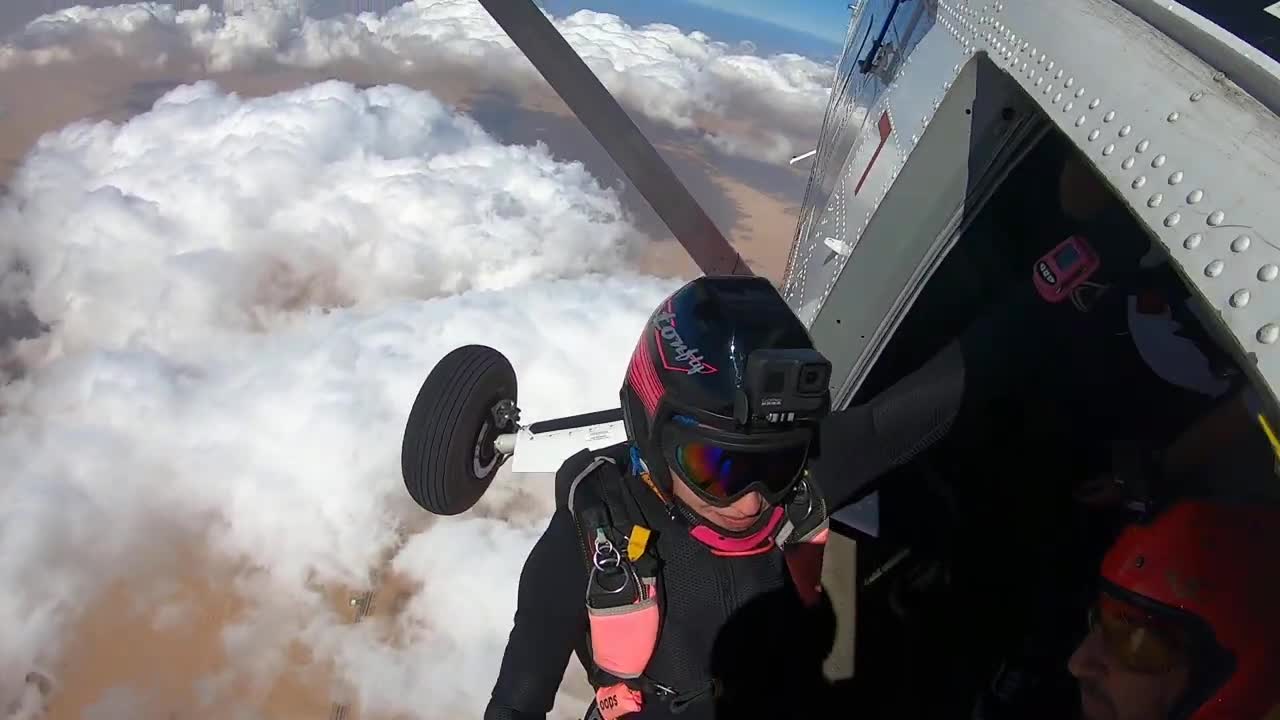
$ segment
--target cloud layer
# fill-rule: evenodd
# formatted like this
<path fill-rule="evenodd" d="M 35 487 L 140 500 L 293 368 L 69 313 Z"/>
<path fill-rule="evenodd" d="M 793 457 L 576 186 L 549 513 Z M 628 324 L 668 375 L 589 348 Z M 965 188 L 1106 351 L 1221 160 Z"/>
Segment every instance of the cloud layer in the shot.
<path fill-rule="evenodd" d="M 291 0 L 273 0 L 252 5 L 244 14 L 225 17 L 206 8 L 178 12 L 168 5 L 141 3 L 101 9 L 75 8 L 41 17 L 0 48 L 0 69 L 28 63 L 64 62 L 101 54 L 124 56 L 150 66 L 172 64 L 206 73 L 258 68 L 270 63 L 319 69 L 343 62 L 356 62 L 399 73 L 471 72 L 490 83 L 519 92 L 543 86 L 541 78 L 476 0 L 418 0 L 396 7 L 386 15 L 346 15 L 323 20 L 302 19 Z M 833 72 L 832 67 L 792 53 L 763 57 L 712 39 L 702 32 L 685 33 L 672 25 L 654 24 L 633 28 L 613 15 L 584 10 L 552 21 L 603 82 L 632 111 L 673 128 L 699 133 L 721 150 L 762 160 L 781 161 L 815 143 Z"/>
<path fill-rule="evenodd" d="M 404 538 L 405 528 L 425 521 L 406 496 L 399 473 L 400 432 L 418 387 L 436 361 L 457 345 L 479 342 L 501 349 L 517 367 L 525 420 L 610 407 L 642 318 L 674 283 L 621 271 L 638 237 L 612 190 L 602 188 L 577 164 L 556 162 L 540 147 L 504 147 L 424 93 L 330 83 L 248 102 L 203 83 L 175 89 L 148 112 L 124 124 L 77 124 L 42 139 L 0 203 L 5 298 L 29 304 L 50 331 L 17 347 L 25 374 L 0 388 L 0 580 L 10 589 L 0 597 L 0 708 L 21 692 L 15 684 L 33 667 L 57 679 L 60 653 L 76 621 L 114 583 L 156 570 L 171 539 L 204 547 L 220 563 L 240 566 L 239 589 L 262 604 L 224 639 L 269 679 L 290 642 L 299 641 L 329 662 L 370 712 L 441 718 L 480 716 L 510 627 L 519 567 L 552 507 L 546 479 L 501 476 L 474 514 L 430 521 L 425 531 Z M 323 588 L 361 588 L 387 553 L 416 590 L 395 622 L 395 643 L 368 626 L 341 624 Z M 565 718 L 582 709 L 567 700 Z"/>

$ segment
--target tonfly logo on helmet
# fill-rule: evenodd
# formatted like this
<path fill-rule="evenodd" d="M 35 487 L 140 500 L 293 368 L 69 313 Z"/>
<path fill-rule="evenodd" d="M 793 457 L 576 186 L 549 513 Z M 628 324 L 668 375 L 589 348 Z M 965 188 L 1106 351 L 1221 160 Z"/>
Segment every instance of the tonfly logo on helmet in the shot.
<path fill-rule="evenodd" d="M 659 340 L 657 344 L 664 368 L 672 371 L 683 372 L 688 375 L 701 374 L 713 374 L 719 371 L 700 356 L 700 349 L 689 347 L 677 331 L 675 323 L 675 315 L 669 310 L 655 314 L 653 321 Z M 677 363 L 684 363 L 685 367 L 675 366 L 668 359 L 664 344 L 670 348 L 673 353 L 671 360 Z"/>

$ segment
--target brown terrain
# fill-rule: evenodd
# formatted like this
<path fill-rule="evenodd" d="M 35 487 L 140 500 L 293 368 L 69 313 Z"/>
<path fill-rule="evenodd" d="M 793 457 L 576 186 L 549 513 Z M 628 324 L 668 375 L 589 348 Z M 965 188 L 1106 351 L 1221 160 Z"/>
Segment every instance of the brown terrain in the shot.
<path fill-rule="evenodd" d="M 302 647 L 293 647 L 291 670 L 263 686 L 228 653 L 222 632 L 245 614 L 248 601 L 233 589 L 234 568 L 215 567 L 194 551 L 173 577 L 178 589 L 170 599 L 185 609 L 177 622 L 164 623 L 155 614 L 140 612 L 136 589 L 145 579 L 132 578 L 111 588 L 80 621 L 58 667 L 46 677 L 34 672 L 28 680 L 47 691 L 47 718 L 76 718 L 109 700 L 120 687 L 140 692 L 142 707 L 95 717 L 226 718 L 250 707 L 258 717 L 355 718 L 360 714 L 344 703 L 344 694 L 321 658 L 310 658 Z M 0 191 L 40 135 L 81 119 L 123 120 L 147 109 L 157 97 L 172 86 L 200 78 L 195 74 L 144 68 L 125 61 L 96 58 L 91 62 L 20 68 L 0 72 L 0 98 L 6 99 L 0 118 Z M 369 67 L 355 64 L 318 71 L 273 68 L 256 72 L 212 76 L 226 89 L 248 96 L 266 95 L 332 77 L 363 85 L 396 82 L 431 91 L 443 100 L 469 112 L 505 142 L 545 141 L 557 156 L 582 160 L 606 184 L 620 177 L 617 169 L 548 88 L 540 88 L 519 99 L 482 89 L 444 73 L 416 77 L 376 75 Z M 688 142 L 668 131 L 642 124 L 701 202 L 757 271 L 777 281 L 783 270 L 805 177 L 800 171 L 735 161 L 738 172 L 722 171 L 702 145 Z M 622 195 L 653 242 L 640 264 L 647 272 L 691 278 L 698 271 L 635 192 L 629 189 Z M 329 590 L 333 609 L 349 622 L 389 620 L 412 587 L 397 578 L 385 578 L 371 595 L 340 587 Z M 202 681 L 221 676 L 228 682 L 210 705 L 201 703 L 198 690 Z M 570 681 L 585 696 L 583 679 L 575 675 Z M 13 329 L 0 328 L 0 344 Z M 492 678 L 476 678 L 486 689 Z"/>
<path fill-rule="evenodd" d="M 316 71 L 275 67 L 261 71 L 200 75 L 157 68 L 144 68 L 124 60 L 98 57 L 89 62 L 22 67 L 0 72 L 0 98 L 18 98 L 4 103 L 0 117 L 0 188 L 6 184 L 40 135 L 82 119 L 122 121 L 148 109 L 163 93 L 180 84 L 211 78 L 227 91 L 254 98 L 328 79 L 339 79 L 361 86 L 396 83 L 431 91 L 443 101 L 472 114 L 503 142 L 545 142 L 559 158 L 581 160 L 606 185 L 622 179 L 620 171 L 548 87 L 534 88 L 518 98 L 486 88 L 478 89 L 466 72 L 393 75 L 357 62 Z M 793 235 L 805 178 L 802 170 L 711 156 L 704 146 L 665 128 L 640 121 L 642 127 L 717 224 L 757 272 L 779 282 Z M 629 184 L 622 195 L 641 228 L 655 241 L 640 267 L 652 273 L 692 277 L 698 271 L 644 200 Z M 731 171 L 716 166 L 716 161 L 732 164 Z"/>
<path fill-rule="evenodd" d="M 338 718 L 327 668 L 297 646 L 290 648 L 289 669 L 276 680 L 263 684 L 250 672 L 235 672 L 238 663 L 227 652 L 222 631 L 245 616 L 247 600 L 231 589 L 232 571 L 225 568 L 214 574 L 208 559 L 193 566 L 203 570 L 176 576 L 178 588 L 165 602 L 180 614 L 170 623 L 152 607 L 140 607 L 133 582 L 122 582 L 104 595 L 80 622 L 64 652 L 64 660 L 49 700 L 48 718 L 78 718 L 88 709 L 105 705 L 122 690 L 137 699 L 107 716 L 177 719 L 225 718 L 250 709 L 265 717 Z M 210 702 L 200 697 L 201 684 L 219 679 L 227 680 Z M 347 608 L 349 617 L 355 619 L 356 608 Z"/>

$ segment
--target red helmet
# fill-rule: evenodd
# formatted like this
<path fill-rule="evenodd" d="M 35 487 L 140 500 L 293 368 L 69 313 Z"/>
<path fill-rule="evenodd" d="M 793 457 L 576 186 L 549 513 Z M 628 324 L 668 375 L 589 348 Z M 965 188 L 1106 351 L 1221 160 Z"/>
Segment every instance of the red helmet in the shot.
<path fill-rule="evenodd" d="M 1103 591 L 1140 607 L 1162 620 L 1178 623 L 1192 640 L 1190 686 L 1172 717 L 1195 720 L 1270 720 L 1280 714 L 1280 558 L 1280 506 L 1220 500 L 1190 500 L 1174 504 L 1148 524 L 1135 524 L 1124 531 L 1105 557 L 1102 565 Z"/>

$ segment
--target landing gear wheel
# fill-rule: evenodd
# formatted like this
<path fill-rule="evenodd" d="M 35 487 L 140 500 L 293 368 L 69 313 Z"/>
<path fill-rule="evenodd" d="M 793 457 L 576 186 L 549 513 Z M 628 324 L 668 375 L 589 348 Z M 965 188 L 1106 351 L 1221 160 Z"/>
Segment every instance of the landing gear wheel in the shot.
<path fill-rule="evenodd" d="M 486 491 L 497 471 L 508 456 L 498 451 L 493 441 L 500 435 L 518 430 L 517 387 L 516 375 L 509 361 L 495 349 L 479 345 L 468 345 L 450 352 L 432 370 L 419 391 L 408 418 L 402 445 L 402 473 L 408 493 L 423 508 L 437 515 L 456 515 L 470 509 Z"/>

